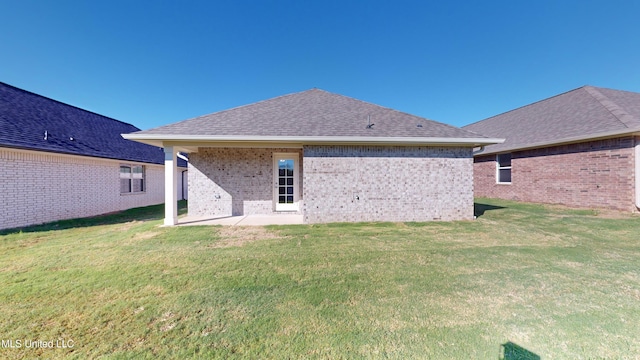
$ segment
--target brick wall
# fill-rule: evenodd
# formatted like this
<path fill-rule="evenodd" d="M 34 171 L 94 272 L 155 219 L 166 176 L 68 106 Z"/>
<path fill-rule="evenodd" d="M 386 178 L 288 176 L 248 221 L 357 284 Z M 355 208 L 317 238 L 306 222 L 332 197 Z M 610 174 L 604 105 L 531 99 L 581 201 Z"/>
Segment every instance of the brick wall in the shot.
<path fill-rule="evenodd" d="M 189 200 L 188 209 L 190 216 L 223 216 L 261 214 L 272 214 L 274 189 L 273 178 L 274 164 L 273 153 L 299 153 L 299 182 L 302 189 L 302 149 L 272 148 L 200 148 L 198 152 L 189 154 L 188 196 Z"/>
<path fill-rule="evenodd" d="M 473 171 L 472 150 L 468 148 L 446 147 L 345 146 L 304 146 L 304 218 L 306 223 L 367 221 L 417 221 L 473 219 Z"/>
<path fill-rule="evenodd" d="M 496 170 L 495 155 L 482 156 L 475 158 L 474 171 L 474 189 L 476 196 L 499 198 L 541 203 L 560 204 L 576 207 L 605 208 L 628 211 L 634 211 L 634 137 L 623 137 L 612 139 L 602 140 L 522 151 L 512 153 L 512 184 L 496 184 Z"/>
<path fill-rule="evenodd" d="M 18 227 L 59 220 L 91 216 L 142 206 L 164 203 L 164 173 L 163 166 L 145 164 L 147 189 L 145 193 L 121 195 L 119 173 L 120 161 L 33 151 L 28 151 L 0 148 L 0 192 L 3 196 L 3 204 L 0 208 L 0 229 Z"/>

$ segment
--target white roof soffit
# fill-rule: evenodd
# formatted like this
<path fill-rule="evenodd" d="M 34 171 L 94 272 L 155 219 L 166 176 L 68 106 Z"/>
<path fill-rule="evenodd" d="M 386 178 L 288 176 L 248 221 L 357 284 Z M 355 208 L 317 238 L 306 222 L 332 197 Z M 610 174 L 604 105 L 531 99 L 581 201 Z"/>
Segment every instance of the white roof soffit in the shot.
<path fill-rule="evenodd" d="M 301 145 L 326 144 L 341 144 L 382 145 L 386 144 L 399 145 L 419 145 L 478 146 L 503 143 L 505 139 L 493 138 L 451 138 L 429 137 L 361 137 L 339 136 L 309 136 L 305 137 L 293 136 L 221 136 L 199 135 L 169 135 L 147 134 L 121 134 L 125 139 L 132 140 L 161 147 L 168 144 L 187 146 L 206 146 L 207 143 L 216 144 L 232 143 L 273 144 L 297 144 Z"/>

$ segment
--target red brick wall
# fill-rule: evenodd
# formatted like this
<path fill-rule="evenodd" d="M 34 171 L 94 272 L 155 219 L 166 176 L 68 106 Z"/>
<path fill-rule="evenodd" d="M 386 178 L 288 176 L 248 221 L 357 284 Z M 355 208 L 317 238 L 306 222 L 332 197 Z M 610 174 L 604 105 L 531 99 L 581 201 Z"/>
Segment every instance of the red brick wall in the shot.
<path fill-rule="evenodd" d="M 474 196 L 499 198 L 539 203 L 560 204 L 576 207 L 605 208 L 627 211 L 637 211 L 634 202 L 634 149 L 635 141 L 633 136 L 580 143 L 514 152 L 512 154 L 512 184 L 497 184 L 495 155 L 479 156 L 474 159 Z"/>

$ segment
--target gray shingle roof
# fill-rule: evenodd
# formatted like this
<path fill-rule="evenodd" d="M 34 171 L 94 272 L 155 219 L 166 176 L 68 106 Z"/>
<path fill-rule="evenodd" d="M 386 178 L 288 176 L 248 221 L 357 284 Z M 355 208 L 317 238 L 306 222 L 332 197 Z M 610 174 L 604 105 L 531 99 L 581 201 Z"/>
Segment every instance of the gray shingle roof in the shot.
<path fill-rule="evenodd" d="M 290 94 L 243 106 L 202 116 L 172 124 L 136 133 L 134 135 L 200 135 L 223 136 L 279 136 L 302 137 L 411 137 L 419 138 L 426 137 L 451 138 L 485 138 L 484 136 L 455 127 L 348 97 L 317 89 Z M 367 128 L 369 116 L 370 122 L 374 124 L 371 128 Z"/>
<path fill-rule="evenodd" d="M 503 144 L 488 145 L 482 154 L 488 154 L 576 141 L 592 138 L 604 137 L 609 134 L 618 134 L 631 133 L 640 131 L 640 93 L 631 92 L 586 86 L 574 90 L 465 126 L 463 129 L 494 137 L 506 138 Z"/>

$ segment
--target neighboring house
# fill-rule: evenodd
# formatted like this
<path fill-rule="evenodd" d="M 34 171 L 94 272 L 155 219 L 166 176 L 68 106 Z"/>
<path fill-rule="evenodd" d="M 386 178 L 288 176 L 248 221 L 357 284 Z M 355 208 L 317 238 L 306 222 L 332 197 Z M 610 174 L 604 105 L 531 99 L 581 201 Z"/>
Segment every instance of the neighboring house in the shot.
<path fill-rule="evenodd" d="M 149 130 L 123 135 L 127 139 L 164 147 L 167 194 L 166 203 L 173 203 L 176 195 L 171 184 L 178 176 L 173 166 L 177 151 L 189 153 L 189 215 L 214 217 L 289 212 L 303 215 L 304 223 L 371 221 L 419 221 L 473 219 L 472 148 L 500 141 L 419 117 L 318 89 L 311 89 Z M 166 207 L 165 225 L 177 224 L 176 208 Z"/>
<path fill-rule="evenodd" d="M 592 208 L 605 208 L 636 212 L 640 206 L 640 93 L 585 86 L 466 126 L 462 129 L 507 139 L 503 144 L 490 145 L 475 154 L 474 176 L 475 194 L 479 196 Z"/>
<path fill-rule="evenodd" d="M 162 149 L 123 139 L 120 134 L 139 130 L 135 126 L 65 104 L 0 82 L 0 190 L 3 195 L 3 205 L 0 209 L 0 229 L 19 227 L 64 219 L 92 216 L 142 206 L 164 203 L 164 157 Z M 182 162 L 182 169 L 186 170 L 186 162 Z"/>

